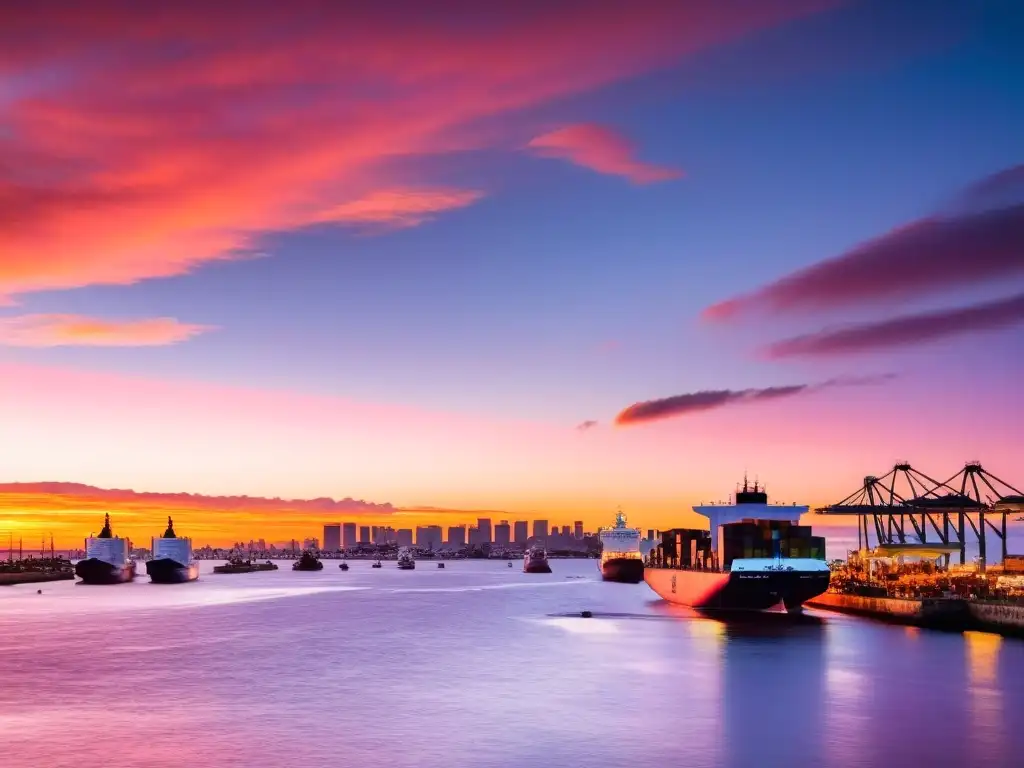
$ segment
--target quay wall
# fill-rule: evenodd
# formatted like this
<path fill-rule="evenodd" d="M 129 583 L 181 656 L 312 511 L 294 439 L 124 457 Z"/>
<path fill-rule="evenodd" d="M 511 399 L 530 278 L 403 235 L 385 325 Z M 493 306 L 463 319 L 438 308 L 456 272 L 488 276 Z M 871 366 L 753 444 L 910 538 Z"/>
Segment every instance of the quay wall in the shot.
<path fill-rule="evenodd" d="M 969 613 L 979 629 L 988 631 L 1017 636 L 1024 636 L 1024 604 L 971 602 L 969 606 Z"/>
<path fill-rule="evenodd" d="M 73 573 L 53 573 L 33 571 L 24 571 L 22 572 L 0 572 L 0 586 L 11 586 L 19 584 L 25 584 L 49 582 L 63 580 L 73 580 L 75 577 Z"/>
<path fill-rule="evenodd" d="M 970 629 L 971 618 L 966 601 L 956 600 L 928 599 L 924 600 L 850 595 L 826 592 L 808 601 L 806 606 L 871 617 L 898 623 L 958 630 Z"/>

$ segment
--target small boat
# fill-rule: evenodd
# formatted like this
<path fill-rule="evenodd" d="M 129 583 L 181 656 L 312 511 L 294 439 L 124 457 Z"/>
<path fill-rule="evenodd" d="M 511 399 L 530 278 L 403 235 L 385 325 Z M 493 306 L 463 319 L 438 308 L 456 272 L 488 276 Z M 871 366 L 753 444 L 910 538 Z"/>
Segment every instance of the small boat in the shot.
<path fill-rule="evenodd" d="M 303 552 L 299 559 L 292 566 L 293 571 L 319 571 L 323 569 L 323 563 L 308 550 Z"/>
<path fill-rule="evenodd" d="M 213 572 L 222 574 L 247 573 L 257 571 L 265 571 L 278 570 L 278 566 L 269 560 L 264 563 L 256 563 L 249 560 L 244 560 L 238 556 L 229 558 L 227 564 L 213 567 Z"/>
<path fill-rule="evenodd" d="M 511 561 L 507 564 L 509 568 L 513 568 L 513 564 Z"/>
<path fill-rule="evenodd" d="M 410 570 L 415 569 L 415 561 L 412 556 L 411 551 L 407 548 L 403 548 L 398 555 L 397 564 L 399 569 L 406 570 Z"/>
<path fill-rule="evenodd" d="M 545 548 L 540 544 L 534 544 L 527 552 L 524 558 L 524 565 L 523 569 L 524 573 L 551 573 L 552 571 L 547 559 Z"/>
<path fill-rule="evenodd" d="M 444 569 L 445 567 L 445 563 L 443 562 L 438 562 L 438 568 L 440 569 Z"/>
<path fill-rule="evenodd" d="M 347 571 L 349 570 L 349 566 L 346 562 L 342 561 L 344 562 L 340 563 L 339 568 L 343 571 Z"/>
<path fill-rule="evenodd" d="M 136 562 L 128 557 L 130 544 L 127 539 L 112 536 L 109 514 L 106 514 L 103 528 L 98 536 L 86 538 L 86 557 L 75 564 L 75 574 L 86 584 L 118 584 L 132 581 L 136 574 Z"/>
<path fill-rule="evenodd" d="M 373 563 L 371 567 L 374 568 L 382 568 L 382 562 L 378 559 L 377 561 Z"/>
<path fill-rule="evenodd" d="M 191 539 L 177 537 L 173 527 L 173 520 L 168 516 L 167 527 L 162 537 L 153 539 L 152 544 L 153 557 L 146 564 L 146 570 L 153 583 L 167 584 L 193 581 L 199 578 L 199 566 L 192 556 Z"/>

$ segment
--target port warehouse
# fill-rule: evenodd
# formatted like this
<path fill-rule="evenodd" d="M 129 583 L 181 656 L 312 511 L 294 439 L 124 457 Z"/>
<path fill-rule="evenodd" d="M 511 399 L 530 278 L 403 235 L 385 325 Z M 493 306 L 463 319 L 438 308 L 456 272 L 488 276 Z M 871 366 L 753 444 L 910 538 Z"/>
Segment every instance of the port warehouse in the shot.
<path fill-rule="evenodd" d="M 717 548 L 713 547 L 710 531 L 700 529 L 673 529 L 661 532 L 661 543 L 651 554 L 652 565 L 663 567 L 708 570 L 728 569 L 733 560 L 755 558 L 798 558 L 825 559 L 825 537 L 813 536 L 811 527 L 792 523 L 785 520 L 771 520 L 747 518 L 740 521 L 720 524 L 717 531 Z"/>

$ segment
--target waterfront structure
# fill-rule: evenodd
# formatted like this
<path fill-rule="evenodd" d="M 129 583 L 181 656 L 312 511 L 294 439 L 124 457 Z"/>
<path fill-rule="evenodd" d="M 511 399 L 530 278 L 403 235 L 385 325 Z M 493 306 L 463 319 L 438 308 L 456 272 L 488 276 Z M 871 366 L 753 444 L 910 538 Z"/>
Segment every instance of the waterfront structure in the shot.
<path fill-rule="evenodd" d="M 344 522 L 342 528 L 342 544 L 343 548 L 355 547 L 357 544 L 357 536 L 356 532 L 357 528 L 356 523 L 352 522 Z"/>
<path fill-rule="evenodd" d="M 895 465 L 891 471 L 881 477 L 870 475 L 865 477 L 860 488 L 839 502 L 816 510 L 820 514 L 857 517 L 858 523 L 858 550 L 871 548 L 870 520 L 878 545 L 921 544 L 957 545 L 960 565 L 966 564 L 966 546 L 972 533 L 977 542 L 980 568 L 984 570 L 988 556 L 986 534 L 995 535 L 999 541 L 1002 560 L 1007 558 L 1007 514 L 1024 510 L 1024 492 L 986 471 L 979 462 L 968 462 L 962 470 L 945 481 L 937 481 L 904 462 Z"/>
<path fill-rule="evenodd" d="M 466 530 L 465 526 L 449 526 L 447 533 L 447 542 L 450 547 L 457 548 L 461 548 L 465 547 L 467 542 L 466 537 Z"/>
<path fill-rule="evenodd" d="M 371 544 L 370 531 L 370 526 L 361 526 L 359 529 L 359 537 L 358 542 L 360 545 Z"/>
<path fill-rule="evenodd" d="M 533 537 L 539 539 L 546 539 L 548 535 L 548 520 L 533 520 Z"/>
<path fill-rule="evenodd" d="M 503 520 L 494 527 L 494 543 L 499 546 L 508 546 L 511 542 L 511 531 L 509 523 L 507 520 Z"/>
<path fill-rule="evenodd" d="M 584 539 L 584 525 L 582 521 L 575 521 L 573 528 L 573 534 L 574 538 L 579 539 Z"/>
<path fill-rule="evenodd" d="M 323 536 L 324 550 L 328 552 L 335 552 L 341 549 L 341 527 L 340 523 L 324 524 Z"/>
<path fill-rule="evenodd" d="M 413 546 L 413 531 L 410 529 L 400 529 L 396 531 L 396 542 L 399 547 L 404 547 L 409 548 Z"/>
<path fill-rule="evenodd" d="M 436 525 L 418 526 L 416 532 L 416 546 L 421 549 L 436 550 L 441 548 L 442 540 L 442 530 L 440 526 Z"/>
<path fill-rule="evenodd" d="M 528 521 L 516 521 L 514 524 L 514 541 L 516 544 L 525 545 L 529 538 L 529 526 Z"/>

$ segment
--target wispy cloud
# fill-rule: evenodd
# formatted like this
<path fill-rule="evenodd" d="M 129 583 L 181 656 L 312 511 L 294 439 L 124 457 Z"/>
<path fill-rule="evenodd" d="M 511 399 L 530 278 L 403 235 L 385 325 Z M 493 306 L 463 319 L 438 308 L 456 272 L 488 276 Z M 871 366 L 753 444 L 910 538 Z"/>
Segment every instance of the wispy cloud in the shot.
<path fill-rule="evenodd" d="M 593 124 L 577 124 L 564 127 L 537 137 L 529 142 L 528 147 L 540 155 L 565 160 L 600 173 L 621 176 L 636 184 L 647 184 L 679 178 L 684 174 L 678 169 L 646 163 L 636 157 L 637 151 L 632 142 L 610 128 Z"/>
<path fill-rule="evenodd" d="M 444 209 L 468 204 L 464 198 L 386 212 L 398 182 L 386 161 L 402 156 L 440 154 L 476 141 L 473 127 L 488 118 L 512 114 L 657 69 L 716 45 L 834 4 L 834 0 L 726 0 L 709 4 L 599 0 L 566 9 L 562 4 L 528 3 L 483 4 L 399 2 L 386 7 L 298 0 L 286 4 L 178 1 L 155 15 L 143 4 L 96 0 L 84 15 L 79 2 L 55 0 L 41 10 L 22 3 L 0 5 L 0 72 L 24 86 L 4 103 L 4 135 L 0 147 L 0 296 L 97 284 L 121 284 L 185 273 L 214 260 L 238 258 L 266 233 L 321 223 L 325 211 L 335 210 L 340 220 L 410 225 Z"/>
<path fill-rule="evenodd" d="M 320 221 L 359 225 L 375 225 L 387 228 L 402 228 L 416 226 L 430 220 L 442 212 L 471 205 L 482 197 L 484 193 L 473 190 L 440 189 L 392 189 L 373 192 L 364 197 L 335 206 L 322 212 L 319 217 Z"/>
<path fill-rule="evenodd" d="M 1024 174 L 1018 166 L 980 180 L 962 194 L 955 213 L 921 219 L 898 228 L 838 256 L 793 273 L 755 291 L 713 305 L 703 312 L 707 319 L 725 321 L 756 312 L 779 313 L 820 310 L 839 307 L 893 303 L 923 295 L 953 290 L 962 286 L 1024 276 L 1024 187 Z"/>
<path fill-rule="evenodd" d="M 897 317 L 881 321 L 846 326 L 798 336 L 771 344 L 763 350 L 763 355 L 770 359 L 835 356 L 873 351 L 919 344 L 951 337 L 1004 328 L 1024 323 L 1024 293 L 1012 297 L 966 307 Z"/>
<path fill-rule="evenodd" d="M 814 384 L 801 384 L 738 390 L 707 390 L 634 403 L 619 413 L 615 420 L 616 425 L 624 426 L 679 417 L 739 404 L 746 404 L 794 397 L 832 388 L 880 384 L 891 379 L 893 375 L 887 374 L 880 376 L 837 378 Z"/>
<path fill-rule="evenodd" d="M 579 431 L 588 431 L 598 426 L 599 422 L 595 420 L 586 420 L 577 425 L 575 429 Z"/>
<path fill-rule="evenodd" d="M 113 320 L 66 314 L 34 314 L 0 318 L 0 345 L 28 347 L 84 346 L 106 346 L 125 347 L 170 345 L 184 341 L 213 329 L 209 326 L 183 323 L 173 318 L 154 318 L 131 320 Z"/>

